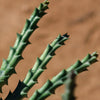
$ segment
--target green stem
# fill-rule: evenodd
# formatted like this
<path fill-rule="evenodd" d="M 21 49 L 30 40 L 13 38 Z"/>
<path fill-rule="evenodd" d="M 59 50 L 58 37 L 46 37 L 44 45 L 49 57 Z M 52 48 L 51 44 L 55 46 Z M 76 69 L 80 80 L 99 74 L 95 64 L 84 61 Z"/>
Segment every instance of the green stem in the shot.
<path fill-rule="evenodd" d="M 65 92 L 62 96 L 62 100 L 75 100 L 74 92 L 76 85 L 75 80 L 76 82 L 76 75 L 77 74 L 73 73 L 73 71 L 72 71 L 68 73 L 68 79 L 66 79 L 65 84 L 65 88 L 66 86 L 65 91 Z"/>
<path fill-rule="evenodd" d="M 88 54 L 82 61 L 78 61 L 73 65 L 69 68 L 65 70 L 62 70 L 60 73 L 50 80 L 49 80 L 39 89 L 35 91 L 35 92 L 29 100 L 43 100 L 52 94 L 54 94 L 55 89 L 60 86 L 64 84 L 64 83 L 68 77 L 68 72 L 72 71 L 73 69 L 73 71 L 77 76 L 77 74 L 86 70 L 87 70 L 87 66 L 88 67 L 93 63 L 97 61 L 97 57 L 98 55 L 96 52 L 92 54 Z"/>
<path fill-rule="evenodd" d="M 21 34 L 18 34 L 17 32 L 17 37 L 16 41 L 13 48 L 12 46 L 10 49 L 9 55 L 6 61 L 4 58 L 2 65 L 1 64 L 0 75 L 0 92 L 2 92 L 2 86 L 8 83 L 8 79 L 14 72 L 15 74 L 15 67 L 22 58 L 23 60 L 22 53 L 23 51 L 28 44 L 30 44 L 29 40 L 28 40 L 31 35 L 35 30 L 37 27 L 38 29 L 37 25 L 38 21 L 46 14 L 44 11 L 49 8 L 48 7 L 49 2 L 46 0 L 45 2 L 41 3 L 39 7 L 35 9 L 35 10 L 29 20 L 27 18 L 26 23 L 23 30 L 22 30 Z"/>

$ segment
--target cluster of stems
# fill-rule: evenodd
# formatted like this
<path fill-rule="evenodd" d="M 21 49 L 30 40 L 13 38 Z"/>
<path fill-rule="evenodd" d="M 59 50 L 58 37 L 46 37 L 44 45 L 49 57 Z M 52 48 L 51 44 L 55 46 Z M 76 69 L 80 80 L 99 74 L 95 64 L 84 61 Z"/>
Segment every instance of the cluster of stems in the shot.
<path fill-rule="evenodd" d="M 79 74 L 79 73 L 84 71 L 87 70 L 87 66 L 88 67 L 92 64 L 97 61 L 97 57 L 98 55 L 95 51 L 93 54 L 89 54 L 82 60 L 81 61 L 79 60 L 73 65 L 67 69 L 65 70 L 63 70 L 57 75 L 50 80 L 47 81 L 40 89 L 36 90 L 34 94 L 33 94 L 29 100 L 43 100 L 52 94 L 56 93 L 54 92 L 56 88 L 62 85 L 63 85 L 66 80 L 67 78 L 68 80 L 68 73 L 71 71 L 73 71 L 73 73 L 77 74 L 75 75 Z"/>
<path fill-rule="evenodd" d="M 31 35 L 35 30 L 36 29 L 38 28 L 37 24 L 40 19 L 46 14 L 45 11 L 47 8 L 48 10 L 48 6 L 49 2 L 47 0 L 45 1 L 42 3 L 41 3 L 39 7 L 35 9 L 33 13 L 30 18 L 26 20 L 26 23 L 21 33 L 22 34 L 17 33 L 17 37 L 16 41 L 14 45 L 14 47 L 10 47 L 10 50 L 9 55 L 6 61 L 4 58 L 2 65 L 1 64 L 0 75 L 0 92 L 2 92 L 2 86 L 6 84 L 8 84 L 8 79 L 13 73 L 17 73 L 15 71 L 15 67 L 22 58 L 23 60 L 22 53 L 23 51 L 28 44 L 30 44 L 29 39 L 29 38 Z"/>
<path fill-rule="evenodd" d="M 0 69 L 0 92 L 2 92 L 2 86 L 6 84 L 8 84 L 8 80 L 10 76 L 14 73 L 16 73 L 15 70 L 16 65 L 18 64 L 21 59 L 23 59 L 22 54 L 25 48 L 29 43 L 30 45 L 29 38 L 35 30 L 36 29 L 38 28 L 37 24 L 40 19 L 46 14 L 44 10 L 48 9 L 48 4 L 49 4 L 48 0 L 46 0 L 42 3 L 41 3 L 39 7 L 35 9 L 33 13 L 30 18 L 26 20 L 26 23 L 21 33 L 22 34 L 17 33 L 17 38 L 15 43 L 13 47 L 10 48 L 9 56 L 8 56 L 7 60 L 4 59 Z M 75 64 L 71 66 L 67 69 L 62 70 L 62 71 L 50 80 L 47 81 L 40 89 L 36 90 L 33 94 L 29 99 L 30 100 L 42 100 L 46 99 L 50 95 L 55 93 L 55 89 L 65 83 L 67 84 L 67 89 L 65 93 L 62 97 L 63 100 L 75 100 L 74 94 L 75 82 L 75 76 L 84 71 L 86 71 L 89 66 L 97 61 L 97 56 L 99 55 L 95 52 L 92 54 L 88 54 L 82 61 L 78 60 Z M 26 97 L 29 91 L 38 81 L 39 76 L 43 73 L 46 68 L 46 66 L 51 59 L 52 59 L 55 54 L 55 51 L 64 44 L 65 41 L 68 40 L 69 36 L 67 33 L 63 35 L 59 35 L 50 45 L 49 43 L 47 47 L 44 51 L 40 58 L 38 57 L 32 69 L 29 70 L 24 80 L 23 81 L 19 81 L 18 85 L 12 94 L 10 91 L 9 93 L 5 100 L 21 100 Z"/>

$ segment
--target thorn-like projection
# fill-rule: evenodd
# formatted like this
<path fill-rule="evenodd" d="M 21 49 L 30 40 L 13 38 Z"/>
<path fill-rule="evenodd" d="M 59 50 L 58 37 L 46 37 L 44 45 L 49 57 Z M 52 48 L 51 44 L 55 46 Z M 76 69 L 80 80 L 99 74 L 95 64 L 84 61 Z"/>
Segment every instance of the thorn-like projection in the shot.
<path fill-rule="evenodd" d="M 54 56 L 56 55 L 55 52 L 53 52 L 49 55 Z"/>
<path fill-rule="evenodd" d="M 33 44 L 29 41 L 27 41 L 27 43 L 28 45 Z"/>
<path fill-rule="evenodd" d="M 68 33 L 66 33 L 62 36 L 69 38 L 70 34 L 69 36 Z"/>
<path fill-rule="evenodd" d="M 40 27 L 36 25 L 35 27 L 34 25 L 35 29 L 36 29 Z"/>
<path fill-rule="evenodd" d="M 9 62 L 5 59 L 4 58 L 2 64 L 1 69 L 4 70 L 5 70 L 8 63 Z"/>

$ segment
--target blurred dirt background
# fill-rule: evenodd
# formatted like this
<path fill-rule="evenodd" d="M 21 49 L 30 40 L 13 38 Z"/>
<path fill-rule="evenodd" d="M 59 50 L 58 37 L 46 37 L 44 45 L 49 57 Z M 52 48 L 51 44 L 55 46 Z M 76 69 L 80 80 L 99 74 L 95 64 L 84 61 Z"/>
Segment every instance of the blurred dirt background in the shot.
<path fill-rule="evenodd" d="M 16 69 L 17 75 L 12 75 L 9 80 L 8 85 L 3 87 L 3 94 L 0 94 L 3 98 L 4 99 L 7 95 L 10 89 L 12 93 L 17 85 L 19 79 L 23 80 L 26 75 L 28 71 L 33 65 L 36 60 L 37 56 L 39 57 L 47 46 L 47 44 L 54 40 L 60 33 L 63 34 L 67 32 L 70 34 L 70 38 L 67 42 L 66 40 L 66 45 L 60 48 L 56 51 L 56 54 L 47 66 L 47 70 L 43 73 L 39 79 L 39 84 L 35 85 L 30 91 L 28 95 L 30 97 L 35 90 L 39 88 L 45 83 L 48 78 L 50 79 L 64 68 L 67 68 L 74 63 L 79 59 L 81 59 L 89 53 L 96 51 L 100 54 L 100 0 L 49 0 L 50 2 L 49 8 L 50 8 L 47 12 L 48 14 L 43 17 L 39 22 L 38 25 L 40 28 L 36 30 L 30 39 L 32 45 L 30 45 L 25 49 L 23 54 L 24 60 L 19 63 L 16 67 Z M 16 33 L 18 32 L 20 33 L 25 23 L 26 18 L 29 18 L 35 7 L 36 7 L 44 0 L 0 0 L 0 66 L 2 63 L 2 59 L 4 58 L 6 59 L 8 55 L 9 51 L 9 47 L 13 45 L 16 38 Z M 81 73 L 77 78 L 77 84 L 78 86 L 75 93 L 77 100 L 100 100 L 100 62 L 94 64 L 90 67 L 88 72 Z M 64 86 L 59 87 L 61 88 L 56 89 L 56 94 L 49 97 L 47 100 L 61 100 L 61 96 L 60 96 L 64 91 Z M 23 100 L 29 100 L 27 99 L 29 98 L 25 99 Z"/>

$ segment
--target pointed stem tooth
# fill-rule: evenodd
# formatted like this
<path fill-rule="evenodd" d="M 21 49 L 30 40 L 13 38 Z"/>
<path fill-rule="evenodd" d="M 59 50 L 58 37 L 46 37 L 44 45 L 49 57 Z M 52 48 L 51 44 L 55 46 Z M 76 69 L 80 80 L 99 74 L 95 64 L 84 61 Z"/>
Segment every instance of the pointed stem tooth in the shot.
<path fill-rule="evenodd" d="M 49 87 L 53 85 L 51 81 L 49 80 L 42 86 L 43 87 L 38 90 L 40 94 L 41 92 L 41 95 L 44 91 L 45 92 L 48 88 Z"/>
<path fill-rule="evenodd" d="M 68 40 L 68 38 L 62 36 L 63 38 L 57 43 L 62 44 L 63 44 L 65 40 Z"/>
<path fill-rule="evenodd" d="M 38 8 L 35 8 L 35 9 L 31 16 L 29 20 L 31 21 L 35 18 L 34 17 L 39 15 L 39 11 Z"/>
<path fill-rule="evenodd" d="M 7 60 L 3 59 L 3 64 L 2 62 L 1 69 L 4 70 L 5 70 L 8 64 Z"/>
<path fill-rule="evenodd" d="M 30 24 L 30 20 L 26 19 L 26 23 L 24 27 L 22 33 L 21 31 L 21 35 L 24 35 L 27 30 L 28 29 Z"/>
<path fill-rule="evenodd" d="M 35 25 L 35 27 L 34 25 L 35 29 L 39 28 L 39 26 Z"/>
<path fill-rule="evenodd" d="M 35 81 L 37 80 L 37 79 L 44 70 L 40 68 L 39 68 L 35 74 L 34 72 L 34 75 L 30 78 Z"/>
<path fill-rule="evenodd" d="M 8 63 L 12 58 L 15 52 L 15 49 L 12 47 L 10 47 L 10 51 L 7 59 Z"/>
<path fill-rule="evenodd" d="M 67 38 L 69 38 L 70 34 L 69 36 L 68 33 L 65 33 L 63 36 Z"/>
<path fill-rule="evenodd" d="M 59 79 L 57 82 L 53 83 L 53 85 L 48 89 L 51 91 L 53 91 L 60 86 L 64 84 L 64 81 L 63 81 Z"/>
<path fill-rule="evenodd" d="M 36 16 L 30 25 L 30 29 L 36 30 L 34 28 L 34 26 L 36 26 L 37 22 L 39 21 L 41 17 L 40 16 Z M 35 28 L 36 28 L 37 27 L 35 27 Z"/>
<path fill-rule="evenodd" d="M 62 36 L 61 35 L 60 33 L 56 39 L 60 40 Z"/>
<path fill-rule="evenodd" d="M 28 83 L 32 75 L 33 74 L 31 70 L 29 70 L 27 74 L 25 79 L 24 79 L 23 83 L 26 84 Z"/>
<path fill-rule="evenodd" d="M 42 10 L 43 6 L 43 4 L 41 2 L 40 5 L 38 8 L 40 10 Z"/>
<path fill-rule="evenodd" d="M 18 62 L 22 59 L 22 56 L 20 55 L 14 55 L 12 60 L 9 62 L 9 66 L 11 67 L 15 67 Z"/>
<path fill-rule="evenodd" d="M 89 61 L 91 64 L 95 62 L 97 62 L 96 56 L 93 56 Z"/>
<path fill-rule="evenodd" d="M 49 2 L 44 2 L 43 5 L 42 11 L 46 10 L 47 8 L 48 10 L 48 6 Z"/>
<path fill-rule="evenodd" d="M 91 58 L 91 55 L 89 53 L 82 61 L 82 63 L 84 63 Z"/>
<path fill-rule="evenodd" d="M 55 50 L 62 46 L 61 44 L 56 44 L 53 48 L 50 53 L 51 53 L 55 51 L 57 51 Z"/>
<path fill-rule="evenodd" d="M 61 35 L 59 34 L 57 38 L 50 44 L 52 47 L 57 44 L 60 39 L 61 39 Z"/>
<path fill-rule="evenodd" d="M 28 40 L 27 43 L 29 45 L 32 43 Z"/>
<path fill-rule="evenodd" d="M 55 52 L 51 52 L 50 54 L 51 56 L 55 56 L 56 55 Z"/>
<path fill-rule="evenodd" d="M 41 59 L 37 57 L 37 59 L 32 69 L 33 72 L 37 72 L 36 71 L 41 63 L 43 61 L 39 60 Z"/>
<path fill-rule="evenodd" d="M 25 34 L 24 34 L 22 38 L 22 42 L 26 42 L 31 35 L 33 31 L 33 29 L 28 29 Z"/>
<path fill-rule="evenodd" d="M 18 55 L 22 54 L 22 53 L 24 49 L 27 45 L 27 42 L 21 42 L 18 47 L 17 46 L 16 53 L 14 54 Z"/>
<path fill-rule="evenodd" d="M 32 79 L 28 82 L 27 86 L 29 87 L 29 90 L 34 84 L 39 83 L 37 81 L 33 81 Z"/>
<path fill-rule="evenodd" d="M 52 80 L 52 84 L 53 83 L 57 81 L 63 76 L 65 76 L 67 72 L 65 71 L 67 70 L 62 70 L 59 74 L 52 78 L 51 82 Z"/>
<path fill-rule="evenodd" d="M 38 17 L 41 17 L 47 14 L 46 12 L 40 12 L 40 16 Z"/>
<path fill-rule="evenodd" d="M 51 60 L 53 56 L 49 55 L 44 59 L 44 60 L 39 67 L 40 68 L 45 69 L 46 64 Z"/>
<path fill-rule="evenodd" d="M 40 59 L 43 61 L 48 54 L 52 48 L 49 43 L 47 47 L 41 56 Z"/>
<path fill-rule="evenodd" d="M 69 71 L 73 70 L 79 66 L 83 64 L 82 63 L 79 59 L 78 61 L 67 69 L 67 71 Z"/>
<path fill-rule="evenodd" d="M 44 4 L 49 4 L 49 2 L 50 1 L 46 0 L 44 2 Z"/>
<path fill-rule="evenodd" d="M 15 42 L 14 46 L 15 50 L 18 46 L 20 42 L 22 36 L 18 33 L 17 34 L 17 38 Z"/>
<path fill-rule="evenodd" d="M 82 72 L 84 69 L 84 72 L 89 65 L 90 67 L 90 63 L 88 62 L 85 63 L 81 65 L 81 66 L 76 68 L 75 71 L 78 73 Z"/>
<path fill-rule="evenodd" d="M 92 56 L 94 56 L 98 57 L 98 53 L 97 52 L 94 52 L 90 55 Z"/>

